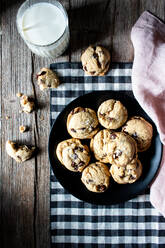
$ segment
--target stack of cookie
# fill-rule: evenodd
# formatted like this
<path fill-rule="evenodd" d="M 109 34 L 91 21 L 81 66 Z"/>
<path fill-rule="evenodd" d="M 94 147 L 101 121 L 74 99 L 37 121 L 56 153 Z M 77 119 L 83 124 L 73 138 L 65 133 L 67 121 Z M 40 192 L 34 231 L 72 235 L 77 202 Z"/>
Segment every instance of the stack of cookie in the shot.
<path fill-rule="evenodd" d="M 137 116 L 133 117 L 127 121 L 128 115 L 127 109 L 125 107 L 119 100 L 110 99 L 103 102 L 99 107 L 96 114 L 94 110 L 87 108 L 77 107 L 70 112 L 67 119 L 67 129 L 72 138 L 61 142 L 57 145 L 56 153 L 59 160 L 68 170 L 75 172 L 82 172 L 81 180 L 88 190 L 95 192 L 104 192 L 109 187 L 110 177 L 112 174 L 114 181 L 120 184 L 133 183 L 138 180 L 142 173 L 142 165 L 138 157 L 138 153 L 147 150 L 151 144 L 153 132 L 152 125 L 143 118 Z M 84 140 L 85 139 L 90 139 L 90 148 L 86 145 L 82 144 L 80 140 Z M 89 164 L 91 157 L 90 150 L 93 154 L 96 162 Z"/>

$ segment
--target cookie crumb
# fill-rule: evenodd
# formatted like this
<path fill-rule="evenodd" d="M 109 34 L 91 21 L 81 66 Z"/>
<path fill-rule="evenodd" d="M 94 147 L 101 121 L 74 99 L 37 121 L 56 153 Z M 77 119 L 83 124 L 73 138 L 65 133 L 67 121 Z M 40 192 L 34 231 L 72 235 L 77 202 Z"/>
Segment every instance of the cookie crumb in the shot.
<path fill-rule="evenodd" d="M 20 102 L 21 106 L 23 107 L 22 111 L 26 113 L 31 113 L 34 109 L 35 105 L 33 100 L 27 96 L 26 95 L 22 95 Z"/>
<path fill-rule="evenodd" d="M 44 116 L 42 114 L 40 117 L 41 122 L 42 121 L 44 120 Z"/>
<path fill-rule="evenodd" d="M 24 133 L 27 129 L 27 127 L 22 125 L 19 127 L 19 129 L 20 133 Z"/>
<path fill-rule="evenodd" d="M 23 94 L 19 92 L 15 95 L 19 98 L 22 97 Z"/>

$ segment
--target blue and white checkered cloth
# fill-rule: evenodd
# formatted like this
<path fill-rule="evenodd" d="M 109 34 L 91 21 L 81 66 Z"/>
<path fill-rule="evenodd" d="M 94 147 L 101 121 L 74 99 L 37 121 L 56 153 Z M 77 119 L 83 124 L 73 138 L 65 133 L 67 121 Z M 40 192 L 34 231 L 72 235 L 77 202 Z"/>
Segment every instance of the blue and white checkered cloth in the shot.
<path fill-rule="evenodd" d="M 50 201 L 51 241 L 51 248 L 133 248 L 141 247 L 152 248 L 165 247 L 165 218 L 160 215 L 151 205 L 149 199 L 149 189 L 144 194 L 126 202 L 115 205 L 106 206 L 87 203 L 79 200 L 67 192 L 60 184 L 55 177 L 51 169 L 50 182 Z M 80 63 L 58 63 L 51 64 L 50 68 L 55 70 L 60 76 L 61 85 L 56 89 L 51 91 L 50 107 L 51 113 L 50 121 L 52 126 L 54 120 L 67 104 L 79 96 L 93 91 L 106 90 L 131 90 L 131 79 L 132 63 L 120 63 L 111 65 L 111 69 L 106 76 L 96 77 L 85 76 Z"/>

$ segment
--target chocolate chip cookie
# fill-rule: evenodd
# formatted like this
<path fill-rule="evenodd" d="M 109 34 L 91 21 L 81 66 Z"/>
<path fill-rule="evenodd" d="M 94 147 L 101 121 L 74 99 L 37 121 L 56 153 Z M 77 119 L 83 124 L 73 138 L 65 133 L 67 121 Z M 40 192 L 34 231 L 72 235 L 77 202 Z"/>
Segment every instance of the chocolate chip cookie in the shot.
<path fill-rule="evenodd" d="M 90 160 L 90 155 L 89 151 L 88 146 L 84 145 L 81 144 L 80 140 L 76 139 L 72 138 L 74 139 L 70 139 L 60 142 L 57 147 L 56 152 L 58 158 L 61 163 L 69 170 L 75 172 L 81 172 L 88 164 Z"/>
<path fill-rule="evenodd" d="M 44 90 L 50 88 L 57 88 L 59 85 L 60 84 L 59 79 L 56 73 L 53 71 L 47 68 L 42 68 L 38 74 L 37 73 L 38 85 L 39 85 L 41 90 Z"/>
<path fill-rule="evenodd" d="M 77 107 L 70 112 L 67 119 L 67 128 L 68 132 L 73 138 L 84 139 L 89 139 L 93 137 L 98 131 L 98 120 L 95 111 L 89 108 L 87 108 Z"/>
<path fill-rule="evenodd" d="M 113 178 L 117 183 L 121 184 L 125 184 L 129 183 L 129 184 L 133 183 L 138 180 L 142 173 L 142 165 L 140 161 L 141 160 L 133 160 L 135 161 L 131 163 L 126 165 L 125 167 L 116 165 L 116 164 L 111 165 L 110 172 Z"/>
<path fill-rule="evenodd" d="M 84 52 L 81 57 L 81 58 L 83 69 L 85 72 L 85 74 L 93 76 L 102 76 L 106 74 L 109 68 L 110 60 L 110 54 L 108 50 L 103 47 L 99 46 L 93 47 L 94 46 L 89 46 Z"/>
<path fill-rule="evenodd" d="M 107 149 L 108 153 L 107 158 L 108 158 L 110 163 L 112 164 L 116 164 L 120 166 L 125 166 L 130 163 L 135 159 L 136 161 L 137 157 L 137 145 L 135 140 L 130 136 L 122 132 L 115 132 L 110 135 L 110 142 L 108 142 Z"/>
<path fill-rule="evenodd" d="M 123 125 L 122 131 L 128 134 L 134 138 L 136 140 L 137 144 L 138 152 L 142 152 L 147 150 L 150 147 L 153 134 L 153 128 L 151 124 L 143 118 L 139 116 L 135 116 L 128 120 L 124 126 Z"/>
<path fill-rule="evenodd" d="M 112 132 L 111 131 L 107 129 L 104 129 L 100 131 L 92 138 L 90 143 L 90 147 L 94 154 L 95 158 L 101 162 L 105 163 L 109 163 L 108 154 L 108 144 L 111 140 L 111 138 L 110 137 Z"/>
<path fill-rule="evenodd" d="M 23 162 L 31 158 L 34 153 L 34 152 L 36 148 L 34 147 L 30 147 L 26 145 L 21 145 L 9 140 L 6 143 L 6 150 L 7 154 L 18 162 Z"/>
<path fill-rule="evenodd" d="M 98 118 L 99 121 L 102 126 L 108 129 L 116 129 L 120 127 L 126 122 L 128 115 L 127 109 L 125 107 L 121 102 L 113 99 L 110 99 L 105 101 L 99 106 L 97 114 Z"/>
<path fill-rule="evenodd" d="M 110 176 L 109 167 L 103 163 L 97 162 L 89 165 L 83 170 L 81 180 L 88 190 L 94 192 L 101 193 L 106 191 L 109 186 Z"/>

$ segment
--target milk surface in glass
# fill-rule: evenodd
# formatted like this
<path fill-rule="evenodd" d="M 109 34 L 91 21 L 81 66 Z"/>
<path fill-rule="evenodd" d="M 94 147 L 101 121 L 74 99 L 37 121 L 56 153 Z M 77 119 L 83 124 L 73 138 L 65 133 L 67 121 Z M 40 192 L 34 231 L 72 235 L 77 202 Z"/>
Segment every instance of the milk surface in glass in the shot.
<path fill-rule="evenodd" d="M 69 41 L 69 36 L 68 21 L 66 12 L 64 12 L 58 7 L 50 3 L 43 2 L 39 2 L 32 5 L 26 9 L 22 7 L 19 9 L 17 17 L 17 24 L 18 30 L 26 43 L 31 50 L 38 55 L 46 57 L 56 57 L 62 54 L 68 45 Z M 22 10 L 21 12 L 21 8 L 23 8 Z"/>

